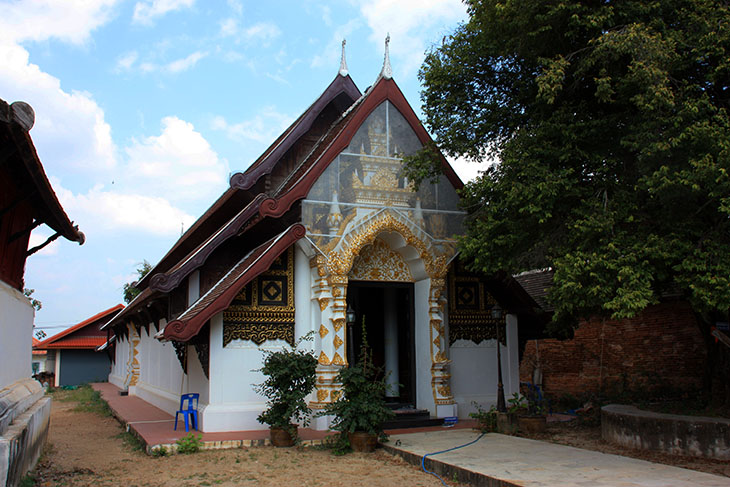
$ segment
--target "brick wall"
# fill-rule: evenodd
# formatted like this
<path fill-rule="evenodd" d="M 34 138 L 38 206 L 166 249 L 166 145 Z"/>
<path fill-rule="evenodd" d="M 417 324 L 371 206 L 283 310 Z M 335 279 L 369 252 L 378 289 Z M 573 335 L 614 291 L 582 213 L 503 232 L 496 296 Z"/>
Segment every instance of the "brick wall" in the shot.
<path fill-rule="evenodd" d="M 520 365 L 520 381 L 531 381 L 538 356 L 543 374 L 543 388 L 552 398 L 558 398 L 567 393 L 582 398 L 601 391 L 609 395 L 629 391 L 646 391 L 652 388 L 662 390 L 695 390 L 701 388 L 707 358 L 706 347 L 695 318 L 688 304 L 680 301 L 653 305 L 634 318 L 618 321 L 594 319 L 581 323 L 572 340 L 541 339 L 528 341 Z"/>

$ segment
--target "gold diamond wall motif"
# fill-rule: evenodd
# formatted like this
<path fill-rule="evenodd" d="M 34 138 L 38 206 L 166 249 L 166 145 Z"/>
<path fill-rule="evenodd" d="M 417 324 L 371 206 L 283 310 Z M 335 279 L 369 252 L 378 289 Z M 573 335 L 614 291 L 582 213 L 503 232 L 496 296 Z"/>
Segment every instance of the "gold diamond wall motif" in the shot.
<path fill-rule="evenodd" d="M 223 346 L 227 345 L 234 340 L 250 341 L 259 346 L 268 340 L 283 340 L 293 346 L 295 342 L 294 331 L 294 283 L 293 247 L 290 247 L 263 273 L 246 286 L 223 313 Z"/>

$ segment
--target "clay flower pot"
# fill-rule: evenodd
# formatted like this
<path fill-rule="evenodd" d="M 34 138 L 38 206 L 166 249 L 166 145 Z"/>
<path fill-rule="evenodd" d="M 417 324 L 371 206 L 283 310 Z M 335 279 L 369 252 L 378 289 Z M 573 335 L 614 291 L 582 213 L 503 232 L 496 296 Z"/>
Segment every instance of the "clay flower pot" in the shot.
<path fill-rule="evenodd" d="M 517 418 L 519 431 L 526 434 L 544 433 L 546 430 L 546 416 L 542 415 L 536 416 L 521 416 Z"/>
<path fill-rule="evenodd" d="M 358 452 L 370 453 L 374 451 L 377 444 L 377 435 L 366 432 L 359 431 L 352 433 L 348 433 L 348 437 L 353 451 Z"/>
<path fill-rule="evenodd" d="M 275 427 L 270 427 L 270 438 L 272 446 L 279 447 L 290 447 L 294 445 L 295 439 L 293 435 L 286 429 Z M 294 430 L 296 432 L 296 426 Z"/>

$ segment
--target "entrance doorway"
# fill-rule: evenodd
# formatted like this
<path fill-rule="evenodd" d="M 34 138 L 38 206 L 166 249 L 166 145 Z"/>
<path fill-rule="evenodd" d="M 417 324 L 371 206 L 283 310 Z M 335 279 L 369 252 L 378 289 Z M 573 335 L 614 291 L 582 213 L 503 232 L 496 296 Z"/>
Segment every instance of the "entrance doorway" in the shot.
<path fill-rule="evenodd" d="M 396 406 L 416 407 L 414 316 L 414 288 L 412 283 L 392 283 L 361 281 L 349 281 L 347 293 L 347 301 L 356 314 L 356 321 L 348 331 L 348 345 L 347 355 L 348 363 L 355 363 L 359 360 L 363 341 L 363 321 L 367 342 L 371 350 L 374 364 L 388 374 L 387 381 L 390 387 L 386 400 Z"/>

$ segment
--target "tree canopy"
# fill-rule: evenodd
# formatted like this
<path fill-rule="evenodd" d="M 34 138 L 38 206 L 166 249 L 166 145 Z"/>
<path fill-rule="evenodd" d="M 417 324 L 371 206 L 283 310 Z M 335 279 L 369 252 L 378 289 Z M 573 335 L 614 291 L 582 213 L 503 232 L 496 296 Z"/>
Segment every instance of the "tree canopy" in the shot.
<path fill-rule="evenodd" d="M 426 122 L 442 152 L 479 161 L 490 155 L 499 160 L 463 190 L 465 206 L 471 213 L 460 249 L 476 269 L 488 273 L 500 270 L 512 273 L 550 267 L 556 272 L 549 298 L 554 306 L 553 332 L 570 330 L 578 319 L 601 314 L 618 319 L 631 316 L 668 294 L 683 295 L 705 321 L 726 320 L 730 302 L 730 76 L 730 7 L 727 1 L 710 0 L 600 1 L 548 0 L 468 0 L 469 19 L 428 53 L 419 75 L 423 83 L 422 99 Z M 410 160 L 411 175 L 428 176 L 433 173 L 432 158 L 420 154 Z"/>
<path fill-rule="evenodd" d="M 146 259 L 141 262 L 135 270 L 137 276 L 137 280 L 129 283 L 125 283 L 123 287 L 123 296 L 125 303 L 129 303 L 141 292 L 136 286 L 137 282 L 147 275 L 146 274 L 150 272 L 152 268 L 152 266 Z"/>

